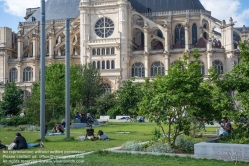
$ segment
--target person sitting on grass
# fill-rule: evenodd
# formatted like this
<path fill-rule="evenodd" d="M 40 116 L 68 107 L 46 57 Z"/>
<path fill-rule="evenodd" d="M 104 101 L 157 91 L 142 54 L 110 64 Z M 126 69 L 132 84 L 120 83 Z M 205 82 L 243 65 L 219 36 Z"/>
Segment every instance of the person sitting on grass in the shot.
<path fill-rule="evenodd" d="M 0 150 L 6 150 L 8 148 L 6 146 L 1 143 L 1 139 L 0 142 Z"/>
<path fill-rule="evenodd" d="M 99 130 L 98 133 L 98 139 L 101 140 L 108 140 L 109 139 L 105 133 L 101 130 Z"/>
<path fill-rule="evenodd" d="M 62 133 L 63 134 L 64 133 L 64 129 L 63 129 L 62 125 L 58 124 L 56 127 L 57 134 L 58 133 Z"/>
<path fill-rule="evenodd" d="M 87 112 L 87 121 L 88 125 L 93 125 L 94 123 L 94 119 L 89 112 L 88 114 Z"/>
<path fill-rule="evenodd" d="M 93 130 L 92 125 L 89 125 L 89 127 L 86 131 L 86 137 L 85 138 L 90 140 L 94 140 L 95 139 L 94 136 L 94 128 Z"/>
<path fill-rule="evenodd" d="M 57 124 L 56 122 L 53 128 L 52 127 L 51 133 L 56 133 L 57 131 L 56 132 Z"/>
<path fill-rule="evenodd" d="M 18 131 L 16 134 L 16 139 L 12 142 L 15 143 L 14 149 L 18 150 L 21 149 L 27 149 L 28 147 L 26 140 Z"/>

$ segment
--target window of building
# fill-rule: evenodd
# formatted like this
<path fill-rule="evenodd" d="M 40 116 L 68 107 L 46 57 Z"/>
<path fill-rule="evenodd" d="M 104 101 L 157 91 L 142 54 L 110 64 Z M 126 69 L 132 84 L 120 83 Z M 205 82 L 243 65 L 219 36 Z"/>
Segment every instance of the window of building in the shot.
<path fill-rule="evenodd" d="M 105 55 L 105 48 L 102 48 L 102 55 Z"/>
<path fill-rule="evenodd" d="M 106 54 L 109 55 L 110 53 L 110 48 L 107 48 L 106 50 Z"/>
<path fill-rule="evenodd" d="M 184 65 L 182 61 L 177 60 L 171 63 L 172 67 L 173 66 L 179 63 L 181 66 L 179 66 L 179 69 L 184 70 Z"/>
<path fill-rule="evenodd" d="M 215 69 L 218 74 L 222 74 L 223 72 L 223 64 L 218 60 L 214 60 L 216 61 L 213 61 L 212 65 Z"/>
<path fill-rule="evenodd" d="M 10 82 L 15 81 L 13 82 L 17 82 L 18 72 L 19 71 L 15 68 L 11 68 L 10 73 L 10 77 L 9 78 Z"/>
<path fill-rule="evenodd" d="M 151 76 L 153 77 L 157 75 L 158 74 L 165 75 L 165 69 L 163 63 L 162 63 L 158 61 L 156 62 L 154 62 L 151 66 Z"/>
<path fill-rule="evenodd" d="M 110 69 L 110 61 L 108 59 L 106 62 L 106 69 Z"/>
<path fill-rule="evenodd" d="M 175 44 L 185 45 L 185 31 L 184 27 L 180 24 L 178 24 L 175 29 Z"/>
<path fill-rule="evenodd" d="M 96 22 L 95 27 L 95 31 L 96 35 L 102 38 L 106 38 L 112 35 L 114 31 L 114 24 L 112 20 L 108 18 L 102 17 L 104 18 L 101 18 Z"/>
<path fill-rule="evenodd" d="M 92 55 L 96 55 L 96 50 L 95 47 L 92 51 Z"/>
<path fill-rule="evenodd" d="M 103 83 L 103 88 L 105 93 L 111 93 L 112 91 L 111 90 L 111 86 L 109 84 L 105 83 Z"/>
<path fill-rule="evenodd" d="M 207 40 L 208 39 L 208 35 L 205 31 L 203 34 L 203 37 Z"/>
<path fill-rule="evenodd" d="M 139 62 L 138 62 L 134 64 L 133 63 L 132 70 L 132 77 L 136 77 L 134 76 L 139 77 L 144 77 L 145 75 L 145 69 L 143 64 Z"/>
<path fill-rule="evenodd" d="M 25 90 L 23 95 L 24 97 L 24 99 L 29 99 L 31 97 L 31 93 L 29 91 Z"/>
<path fill-rule="evenodd" d="M 97 55 L 100 55 L 100 48 L 98 48 L 97 51 Z"/>
<path fill-rule="evenodd" d="M 113 59 L 111 62 L 111 69 L 115 69 L 115 61 Z"/>
<path fill-rule="evenodd" d="M 97 69 L 100 69 L 100 61 L 97 61 Z"/>
<path fill-rule="evenodd" d="M 197 42 L 197 27 L 195 23 L 194 23 L 192 27 L 192 43 L 194 46 Z"/>
<path fill-rule="evenodd" d="M 200 72 L 201 74 L 205 75 L 205 67 L 204 63 L 200 61 L 199 64 L 201 65 Z"/>
<path fill-rule="evenodd" d="M 105 61 L 102 61 L 102 69 L 105 69 Z"/>
<path fill-rule="evenodd" d="M 111 54 L 114 55 L 115 53 L 115 48 L 111 48 Z"/>
<path fill-rule="evenodd" d="M 23 72 L 23 82 L 27 82 L 32 81 L 33 77 L 33 69 L 30 67 L 26 67 Z"/>
<path fill-rule="evenodd" d="M 93 65 L 96 69 L 96 63 L 97 62 L 93 61 Z"/>

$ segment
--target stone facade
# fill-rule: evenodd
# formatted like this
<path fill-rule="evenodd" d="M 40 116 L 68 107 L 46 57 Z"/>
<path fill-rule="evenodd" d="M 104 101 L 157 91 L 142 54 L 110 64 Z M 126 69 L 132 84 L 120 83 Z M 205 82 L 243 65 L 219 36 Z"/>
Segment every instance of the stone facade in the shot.
<path fill-rule="evenodd" d="M 116 91 L 121 85 L 122 81 L 135 76 L 137 82 L 142 82 L 145 77 L 152 78 L 157 74 L 166 74 L 170 64 L 182 57 L 185 52 L 187 54 L 192 52 L 194 47 L 198 48 L 202 55 L 200 59 L 203 66 L 201 72 L 207 77 L 209 67 L 215 66 L 221 74 L 223 72 L 231 71 L 234 63 L 239 63 L 239 51 L 237 47 L 238 41 L 248 39 L 249 32 L 245 26 L 241 28 L 234 28 L 235 23 L 231 17 L 229 22 L 221 21 L 211 16 L 211 12 L 201 8 L 199 9 L 174 10 L 166 11 L 151 11 L 149 6 L 146 13 L 140 13 L 136 11 L 128 0 L 67 0 L 70 1 L 79 1 L 79 5 L 77 9 L 79 12 L 78 16 L 71 18 L 70 53 L 71 61 L 78 64 L 92 63 L 99 68 L 104 79 L 105 84 L 107 91 Z M 39 35 L 40 26 L 36 16 L 40 8 L 36 8 L 24 18 L 28 21 L 19 23 L 17 34 L 13 33 L 11 29 L 4 27 L 0 28 L 0 80 L 1 86 L 0 91 L 3 93 L 4 84 L 11 81 L 16 81 L 17 85 L 22 88 L 26 88 L 28 95 L 31 89 L 32 83 L 40 80 L 40 49 L 39 44 L 40 40 Z M 56 62 L 65 62 L 65 19 L 50 19 L 46 20 L 46 65 Z M 53 3 L 49 0 L 45 3 Z"/>

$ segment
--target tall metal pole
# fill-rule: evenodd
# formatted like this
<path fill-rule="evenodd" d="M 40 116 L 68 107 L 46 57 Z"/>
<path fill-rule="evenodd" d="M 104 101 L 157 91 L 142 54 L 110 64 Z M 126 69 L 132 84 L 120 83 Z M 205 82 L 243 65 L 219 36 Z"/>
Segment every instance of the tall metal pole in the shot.
<path fill-rule="evenodd" d="M 66 101 L 65 106 L 66 124 L 66 137 L 69 138 L 70 136 L 70 21 L 68 18 L 65 22 L 66 32 L 66 44 L 65 48 L 66 54 L 65 60 L 66 64 L 66 78 L 65 82 L 66 84 L 65 99 Z"/>
<path fill-rule="evenodd" d="M 45 137 L 45 0 L 41 0 L 41 11 L 40 15 L 41 21 L 40 27 L 41 25 L 40 32 L 40 66 L 41 72 L 40 89 L 40 139 L 42 139 L 42 141 Z"/>

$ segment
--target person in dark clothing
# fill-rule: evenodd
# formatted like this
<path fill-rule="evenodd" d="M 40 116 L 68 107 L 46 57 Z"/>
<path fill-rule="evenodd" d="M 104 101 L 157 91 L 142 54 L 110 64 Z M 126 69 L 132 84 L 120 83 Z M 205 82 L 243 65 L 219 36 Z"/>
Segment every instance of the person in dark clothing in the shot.
<path fill-rule="evenodd" d="M 8 148 L 7 147 L 1 143 L 1 139 L 0 142 L 0 150 L 4 150 Z"/>
<path fill-rule="evenodd" d="M 28 148 L 26 140 L 18 131 L 16 134 L 16 138 L 13 142 L 16 144 L 14 148 L 15 149 L 19 150 L 20 149 L 27 149 Z"/>
<path fill-rule="evenodd" d="M 87 116 L 86 118 L 85 114 L 81 113 L 80 115 L 80 119 L 81 123 L 87 123 Z"/>
<path fill-rule="evenodd" d="M 91 126 L 90 124 L 89 129 L 86 130 L 86 138 L 90 140 L 94 140 L 94 129 L 92 128 L 92 124 Z"/>

